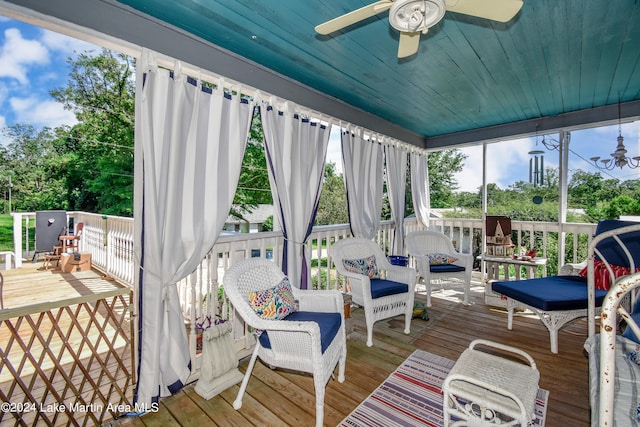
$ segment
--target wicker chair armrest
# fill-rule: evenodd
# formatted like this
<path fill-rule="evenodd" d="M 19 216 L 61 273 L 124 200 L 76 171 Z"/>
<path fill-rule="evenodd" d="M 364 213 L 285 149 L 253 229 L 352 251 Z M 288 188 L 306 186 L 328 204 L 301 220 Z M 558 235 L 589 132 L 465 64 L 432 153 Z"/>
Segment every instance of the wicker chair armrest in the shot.
<path fill-rule="evenodd" d="M 580 271 L 587 266 L 587 262 L 586 260 L 580 263 L 568 263 L 563 265 L 558 272 L 558 275 L 575 275 L 575 276 L 579 275 Z"/>
<path fill-rule="evenodd" d="M 314 336 L 320 337 L 320 330 L 318 324 L 312 321 L 293 321 L 279 320 L 263 319 L 256 315 L 257 321 L 253 322 L 247 322 L 248 324 L 256 329 L 268 331 L 289 332 L 304 332 L 309 334 L 313 337 Z"/>
<path fill-rule="evenodd" d="M 299 303 L 299 309 L 303 311 L 324 312 L 344 312 L 344 301 L 341 292 L 334 290 L 301 290 L 295 295 Z"/>
<path fill-rule="evenodd" d="M 370 279 L 368 276 L 354 273 L 344 274 L 344 277 L 349 280 L 350 290 L 353 297 L 353 301 L 359 304 L 366 300 L 367 301 L 372 300 L 371 292 Z"/>
<path fill-rule="evenodd" d="M 429 260 L 426 254 L 413 254 L 411 255 L 414 259 L 417 271 L 420 275 L 424 277 L 430 273 L 429 266 Z"/>
<path fill-rule="evenodd" d="M 409 284 L 410 288 L 415 285 L 417 280 L 417 276 L 416 269 L 411 267 L 395 266 L 392 265 L 387 271 L 387 279 L 399 282 Z"/>
<path fill-rule="evenodd" d="M 468 254 L 459 252 L 454 252 L 454 253 L 450 255 L 458 259 L 452 264 L 463 266 L 466 268 L 472 268 L 473 266 L 473 262 L 474 258 L 472 254 Z"/>

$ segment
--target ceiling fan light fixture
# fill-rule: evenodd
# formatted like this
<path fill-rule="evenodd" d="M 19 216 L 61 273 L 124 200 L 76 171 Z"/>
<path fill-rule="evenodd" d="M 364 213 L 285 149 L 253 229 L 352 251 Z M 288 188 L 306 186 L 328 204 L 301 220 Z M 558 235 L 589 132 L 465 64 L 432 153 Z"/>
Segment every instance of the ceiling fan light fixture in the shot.
<path fill-rule="evenodd" d="M 446 9 L 444 0 L 396 0 L 391 7 L 389 13 L 389 21 L 391 26 L 401 32 L 414 32 L 423 31 L 438 23 L 444 16 Z"/>

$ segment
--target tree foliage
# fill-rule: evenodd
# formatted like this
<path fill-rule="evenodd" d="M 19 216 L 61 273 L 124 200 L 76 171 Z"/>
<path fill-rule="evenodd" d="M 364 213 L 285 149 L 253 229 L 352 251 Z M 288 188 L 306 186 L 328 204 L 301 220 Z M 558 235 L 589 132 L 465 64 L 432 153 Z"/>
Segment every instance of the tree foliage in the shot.
<path fill-rule="evenodd" d="M 334 163 L 329 162 L 325 166 L 323 186 L 318 205 L 318 209 L 315 220 L 315 225 L 320 225 L 343 224 L 349 222 L 346 196 L 344 180 L 342 175 L 337 174 Z"/>
<path fill-rule="evenodd" d="M 238 185 L 238 189 L 235 195 L 233 204 L 240 208 L 232 213 L 241 217 L 240 211 L 245 211 L 249 212 L 259 204 L 272 204 L 272 195 L 270 190 L 270 186 L 263 140 L 263 131 L 259 111 L 255 109 L 250 131 L 250 136 L 246 147 Z"/>
<path fill-rule="evenodd" d="M 135 97 L 135 66 L 131 57 L 104 49 L 99 55 L 80 54 L 75 60 L 69 60 L 71 69 L 67 86 L 50 91 L 52 97 L 67 109 L 74 112 L 78 122 L 67 134 L 68 161 L 65 170 L 67 200 L 71 209 L 110 214 L 131 216 L 133 212 L 133 164 Z"/>
<path fill-rule="evenodd" d="M 68 60 L 71 70 L 66 86 L 52 90 L 51 96 L 75 114 L 78 124 L 51 129 L 18 124 L 2 129 L 11 142 L 6 146 L 0 146 L 0 174 L 6 180 L 9 175 L 12 180 L 13 209 L 23 211 L 51 209 L 79 210 L 125 216 L 133 216 L 133 176 L 135 85 L 135 64 L 132 58 L 105 49 L 98 53 L 88 52 Z M 640 181 L 634 180 L 621 182 L 615 179 L 604 179 L 600 174 L 576 170 L 570 177 L 568 193 L 569 208 L 585 210 L 582 216 L 573 215 L 568 219 L 594 222 L 598 219 L 640 214 Z M 546 168 L 546 182 L 541 187 L 518 181 L 504 190 L 493 184 L 487 185 L 487 210 L 489 214 L 509 215 L 513 220 L 558 221 L 558 170 Z M 456 172 L 461 172 L 467 159 L 458 149 L 430 153 L 428 159 L 432 208 L 456 208 L 455 216 L 482 217 L 482 186 L 475 192 L 457 192 Z M 258 204 L 272 204 L 260 116 L 256 108 L 234 203 L 239 211 L 251 211 Z M 349 222 L 343 176 L 337 172 L 334 164 L 328 163 L 325 170 L 323 187 L 315 223 L 321 225 Z M 412 214 L 410 175 L 408 172 L 405 216 Z M 384 217 L 391 215 L 386 201 Z"/>
<path fill-rule="evenodd" d="M 66 167 L 66 157 L 64 153 L 64 138 L 57 132 L 48 128 L 40 130 L 28 125 L 15 125 L 4 129 L 4 133 L 11 141 L 2 153 L 2 176 L 11 176 L 12 182 L 12 209 L 28 211 L 39 209 L 43 206 L 52 209 L 68 209 L 68 204 L 65 194 L 65 181 L 60 172 Z"/>
<path fill-rule="evenodd" d="M 443 208 L 451 206 L 455 198 L 455 190 L 459 187 L 455 178 L 455 173 L 462 171 L 464 164 L 464 160 L 468 157 L 458 150 L 444 150 L 442 151 L 430 153 L 428 159 L 431 208 Z"/>

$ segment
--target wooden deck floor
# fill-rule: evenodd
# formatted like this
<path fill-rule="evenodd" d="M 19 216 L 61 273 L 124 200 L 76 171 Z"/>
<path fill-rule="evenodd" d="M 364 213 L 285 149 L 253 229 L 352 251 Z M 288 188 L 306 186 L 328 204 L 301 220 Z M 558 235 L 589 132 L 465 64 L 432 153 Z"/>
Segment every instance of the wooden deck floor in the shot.
<path fill-rule="evenodd" d="M 43 261 L 33 263 L 26 261 L 20 269 L 3 270 L 4 282 L 2 293 L 3 309 L 14 309 L 34 305 L 52 303 L 122 289 L 124 286 L 115 281 L 103 280 L 101 274 L 94 270 L 84 271 L 62 274 L 59 269 L 43 269 Z"/>
<path fill-rule="evenodd" d="M 457 297 L 444 297 L 434 293 L 433 306 L 429 311 L 430 321 L 414 319 L 410 335 L 404 335 L 402 317 L 378 322 L 375 327 L 373 348 L 366 348 L 363 309 L 352 310 L 354 331 L 348 340 L 348 353 L 345 382 L 330 381 L 327 387 L 325 402 L 325 425 L 335 426 L 363 400 L 409 355 L 417 348 L 455 360 L 474 338 L 483 338 L 518 347 L 528 352 L 535 359 L 541 374 L 540 386 L 550 391 L 546 426 L 589 426 L 588 381 L 587 359 L 582 347 L 587 331 L 586 320 L 575 321 L 559 333 L 559 354 L 555 355 L 549 351 L 549 332 L 535 316 L 520 315 L 515 319 L 513 332 L 506 329 L 506 312 L 483 305 L 482 287 L 475 287 L 471 306 L 463 306 Z M 137 418 L 125 418 L 113 421 L 113 425 L 148 426 L 283 426 L 314 426 L 315 420 L 313 383 L 311 376 L 271 369 L 258 362 L 248 386 L 241 410 L 235 411 L 232 406 L 239 387 L 235 386 L 208 401 L 201 398 L 190 384 L 175 396 L 161 400 L 158 413 L 149 413 Z M 240 365 L 241 371 L 245 371 L 248 362 L 245 358 Z M 417 299 L 426 303 L 424 294 L 418 294 Z"/>
<path fill-rule="evenodd" d="M 56 404 L 77 402 L 79 395 L 86 402 L 96 404 L 132 401 L 132 363 L 133 357 L 129 308 L 131 301 L 131 290 L 115 281 L 103 280 L 99 272 L 91 270 L 63 274 L 58 270 L 44 270 L 40 263 L 23 263 L 23 268 L 3 271 L 4 281 L 2 297 L 4 309 L 0 311 L 0 348 L 2 355 L 0 366 L 0 392 L 7 403 L 36 402 L 40 408 L 57 408 Z M 91 425 L 98 423 L 101 412 L 95 416 L 88 411 L 74 421 L 64 411 L 46 410 L 41 411 L 27 410 L 21 414 L 9 411 L 0 413 L 0 426 L 27 425 Z"/>

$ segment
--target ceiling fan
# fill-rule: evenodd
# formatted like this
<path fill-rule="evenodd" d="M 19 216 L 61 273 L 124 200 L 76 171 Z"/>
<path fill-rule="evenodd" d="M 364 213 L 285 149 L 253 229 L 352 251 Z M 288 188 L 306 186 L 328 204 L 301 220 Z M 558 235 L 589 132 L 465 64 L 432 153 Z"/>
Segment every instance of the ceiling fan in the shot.
<path fill-rule="evenodd" d="M 332 33 L 385 11 L 389 10 L 389 24 L 400 32 L 398 51 L 398 58 L 404 58 L 417 53 L 419 46 L 420 34 L 426 34 L 429 28 L 438 23 L 443 17 L 446 11 L 454 12 L 501 22 L 506 22 L 513 18 L 523 6 L 523 0 L 380 0 L 316 26 L 315 31 L 320 34 L 325 35 Z"/>

